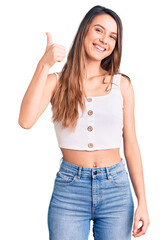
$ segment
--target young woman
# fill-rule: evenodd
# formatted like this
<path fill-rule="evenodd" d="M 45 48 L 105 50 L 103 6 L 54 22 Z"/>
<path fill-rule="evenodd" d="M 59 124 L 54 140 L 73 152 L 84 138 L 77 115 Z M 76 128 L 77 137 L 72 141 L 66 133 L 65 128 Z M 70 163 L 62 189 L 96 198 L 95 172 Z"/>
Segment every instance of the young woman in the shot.
<path fill-rule="evenodd" d="M 57 62 L 61 61 L 66 57 L 65 47 L 61 45 L 52 43 L 52 36 L 47 32 L 47 45 L 46 50 L 39 62 L 36 70 L 22 101 L 19 119 L 20 126 L 27 129 L 33 126 L 50 102 L 51 103 L 53 114 L 52 118 L 56 132 L 58 143 L 63 155 L 61 164 L 56 176 L 52 195 L 48 211 L 48 223 L 50 240 L 87 240 L 90 229 L 90 220 L 93 220 L 93 234 L 95 240 L 130 240 L 133 225 L 133 236 L 138 237 L 146 233 L 149 223 L 149 219 L 145 194 L 142 162 L 136 136 L 134 117 L 134 92 L 130 78 L 119 71 L 122 48 L 122 23 L 119 17 L 114 11 L 98 5 L 89 10 L 81 22 L 68 55 L 66 63 L 60 73 L 48 74 L 49 69 Z M 122 138 L 124 145 L 124 153 L 130 176 L 138 202 L 137 208 L 134 214 L 134 204 L 128 175 L 123 158 L 119 157 Z M 142 220 L 142 226 L 138 228 L 138 222 Z"/>

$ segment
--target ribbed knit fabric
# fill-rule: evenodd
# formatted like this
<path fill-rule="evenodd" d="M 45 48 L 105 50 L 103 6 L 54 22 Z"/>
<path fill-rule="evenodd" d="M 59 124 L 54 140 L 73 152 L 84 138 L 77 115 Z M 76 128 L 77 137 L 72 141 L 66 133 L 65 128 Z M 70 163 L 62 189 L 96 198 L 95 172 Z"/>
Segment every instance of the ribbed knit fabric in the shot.
<path fill-rule="evenodd" d="M 119 73 L 114 75 L 112 87 L 111 91 L 107 94 L 102 96 L 88 96 L 85 98 L 86 108 L 85 112 L 83 116 L 80 107 L 78 109 L 79 113 L 79 117 L 78 122 L 76 128 L 74 132 L 70 132 L 68 128 L 61 130 L 61 122 L 54 122 L 54 126 L 56 134 L 59 148 L 62 148 L 91 151 L 98 150 L 116 148 L 120 148 L 122 139 L 123 131 L 123 98 L 120 89 L 120 82 L 121 74 Z"/>

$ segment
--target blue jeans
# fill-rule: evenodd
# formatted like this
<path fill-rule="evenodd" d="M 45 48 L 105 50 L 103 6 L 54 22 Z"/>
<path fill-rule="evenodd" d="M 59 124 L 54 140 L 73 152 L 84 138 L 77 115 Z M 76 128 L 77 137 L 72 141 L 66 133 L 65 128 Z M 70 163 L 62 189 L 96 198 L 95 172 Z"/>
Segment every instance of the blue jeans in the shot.
<path fill-rule="evenodd" d="M 89 168 L 83 167 L 67 162 L 62 158 L 59 170 L 56 174 L 53 190 L 48 210 L 48 218 L 49 240 L 87 240 L 90 232 L 90 220 L 93 220 L 93 235 L 95 240 L 131 240 L 132 229 L 134 213 L 134 205 L 128 175 L 122 157 L 120 162 L 112 166 L 99 168 Z"/>

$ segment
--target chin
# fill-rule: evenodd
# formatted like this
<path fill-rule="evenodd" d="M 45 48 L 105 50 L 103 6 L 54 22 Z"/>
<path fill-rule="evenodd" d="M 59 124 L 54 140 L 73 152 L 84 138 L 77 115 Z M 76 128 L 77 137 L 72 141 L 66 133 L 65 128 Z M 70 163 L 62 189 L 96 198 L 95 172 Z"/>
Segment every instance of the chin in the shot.
<path fill-rule="evenodd" d="M 94 59 L 95 60 L 100 61 L 107 57 L 107 55 L 101 55 L 103 56 L 96 54 L 90 54 L 89 57 L 90 59 Z"/>
<path fill-rule="evenodd" d="M 101 61 L 109 56 L 108 54 L 107 56 L 99 57 L 97 57 L 95 56 L 91 58 L 98 61 Z"/>

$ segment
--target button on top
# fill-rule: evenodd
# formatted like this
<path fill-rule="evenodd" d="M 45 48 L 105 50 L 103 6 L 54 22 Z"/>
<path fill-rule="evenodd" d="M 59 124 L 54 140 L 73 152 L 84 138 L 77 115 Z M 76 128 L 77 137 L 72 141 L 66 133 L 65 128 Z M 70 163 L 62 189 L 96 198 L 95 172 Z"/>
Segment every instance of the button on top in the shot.
<path fill-rule="evenodd" d="M 87 98 L 87 101 L 90 102 L 92 101 L 92 98 Z"/>
<path fill-rule="evenodd" d="M 87 129 L 88 131 L 92 131 L 93 129 L 92 125 L 91 127 L 90 125 Z"/>
<path fill-rule="evenodd" d="M 94 171 L 94 175 L 98 174 L 97 173 L 97 171 Z"/>
<path fill-rule="evenodd" d="M 89 143 L 88 146 L 90 148 L 94 147 L 93 146 L 93 143 Z"/>
<path fill-rule="evenodd" d="M 90 109 L 88 112 L 88 115 L 92 115 L 93 113 L 92 109 L 91 111 Z"/>
<path fill-rule="evenodd" d="M 93 127 L 92 126 L 88 126 L 87 129 L 88 131 L 92 131 L 93 129 Z M 92 115 L 93 113 L 92 109 L 91 111 L 90 109 L 87 113 L 89 114 L 87 115 Z M 93 147 L 93 143 L 88 143 L 88 147 L 91 148 Z M 91 96 L 90 98 L 89 96 L 87 99 L 88 102 L 91 102 L 92 100 Z"/>

